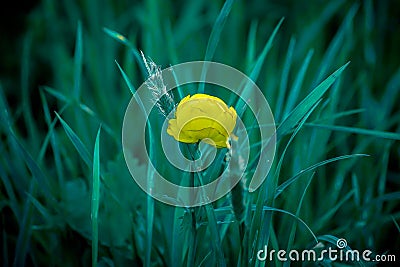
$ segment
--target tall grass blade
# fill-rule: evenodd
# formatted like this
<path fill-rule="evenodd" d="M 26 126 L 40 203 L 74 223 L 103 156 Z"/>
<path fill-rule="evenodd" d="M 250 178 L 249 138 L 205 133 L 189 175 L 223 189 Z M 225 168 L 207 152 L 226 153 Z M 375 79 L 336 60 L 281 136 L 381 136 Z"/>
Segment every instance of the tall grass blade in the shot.
<path fill-rule="evenodd" d="M 250 74 L 249 73 L 249 78 L 253 81 L 257 80 L 260 74 L 263 64 L 268 53 L 272 47 L 273 43 L 274 40 L 278 31 L 284 20 L 282 17 L 274 29 L 272 33 L 264 47 L 262 51 L 258 57 L 252 70 Z M 241 89 L 239 93 L 242 99 L 247 99 L 251 93 L 251 90 L 248 89 L 251 84 L 242 84 L 240 85 Z M 235 108 L 238 112 L 244 110 L 245 104 L 245 102 L 240 100 L 236 102 Z M 232 103 L 234 98 L 236 97 L 233 93 L 229 102 L 230 103 Z M 240 112 L 239 112 L 238 116 L 241 116 Z"/>
<path fill-rule="evenodd" d="M 294 182 L 302 175 L 308 172 L 315 170 L 315 169 L 330 163 L 335 162 L 341 160 L 353 158 L 358 157 L 366 157 L 370 155 L 364 154 L 353 154 L 351 155 L 345 155 L 332 158 L 315 164 L 303 170 L 280 185 L 278 187 L 276 191 L 275 198 L 276 198 L 289 186 Z"/>
<path fill-rule="evenodd" d="M 291 130 L 300 120 L 314 104 L 318 101 L 329 88 L 341 74 L 346 67 L 348 66 L 349 62 L 348 62 L 337 70 L 316 87 L 309 95 L 300 102 L 288 116 L 280 125 L 277 130 L 277 140 L 280 140 L 282 136 Z"/>
<path fill-rule="evenodd" d="M 353 19 L 357 12 L 359 7 L 359 3 L 355 3 L 350 9 L 336 34 L 334 38 L 331 42 L 324 56 L 320 65 L 319 72 L 317 77 L 316 82 L 320 81 L 324 75 L 328 72 L 328 66 L 332 66 L 337 57 L 341 47 L 343 44 L 346 34 L 351 31 Z"/>
<path fill-rule="evenodd" d="M 284 117 L 292 110 L 297 100 L 301 90 L 305 75 L 312 57 L 314 52 L 315 51 L 311 50 L 307 53 L 307 55 L 297 75 L 289 94 L 286 104 L 285 108 Z"/>
<path fill-rule="evenodd" d="M 89 168 L 92 164 L 92 159 L 86 147 L 77 135 L 71 128 L 61 117 L 57 112 L 55 112 L 63 127 L 65 132 L 72 143 L 85 163 Z"/>
<path fill-rule="evenodd" d="M 292 64 L 293 58 L 293 54 L 295 46 L 296 40 L 294 37 L 291 37 L 285 61 L 282 72 L 282 74 L 279 87 L 278 98 L 276 102 L 275 113 L 275 118 L 278 122 L 279 121 L 283 118 L 281 118 L 281 113 L 283 110 L 283 105 L 287 89 L 288 80 L 289 76 L 290 68 Z"/>
<path fill-rule="evenodd" d="M 315 173 L 316 172 L 312 173 L 310 179 L 308 179 L 308 181 L 305 187 L 299 202 L 296 211 L 296 216 L 299 217 L 301 208 L 304 201 L 305 196 L 307 192 L 313 178 L 315 174 Z M 296 230 L 297 228 L 295 223 L 292 223 L 288 241 L 287 250 L 286 248 L 287 253 L 289 253 L 292 247 L 294 242 Z M 290 266 L 291 261 L 289 258 L 289 260 L 285 262 L 283 266 L 286 267 L 286 266 Z"/>
<path fill-rule="evenodd" d="M 400 133 L 387 132 L 383 131 L 366 129 L 354 127 L 341 126 L 335 125 L 331 125 L 312 123 L 306 123 L 305 125 L 309 127 L 312 127 L 324 129 L 335 131 L 350 133 L 354 134 L 365 135 L 380 138 L 399 141 L 400 139 Z"/>
<path fill-rule="evenodd" d="M 279 212 L 280 213 L 286 214 L 294 218 L 300 222 L 307 230 L 312 236 L 316 243 L 318 243 L 318 239 L 317 237 L 311 229 L 302 219 L 298 217 L 294 214 L 288 211 L 277 208 L 267 206 L 263 206 L 262 210 L 265 211 Z"/>
<path fill-rule="evenodd" d="M 208 42 L 204 59 L 204 61 L 212 61 L 218 44 L 220 39 L 221 34 L 227 19 L 232 7 L 234 0 L 226 0 L 215 22 L 210 35 Z M 198 91 L 200 93 L 204 93 L 204 88 L 205 84 L 204 83 L 200 83 Z M 202 72 L 202 79 L 205 75 L 206 73 L 206 68 L 205 66 Z"/>
<path fill-rule="evenodd" d="M 15 146 L 18 152 L 26 164 L 32 174 L 33 177 L 36 181 L 48 200 L 54 204 L 55 203 L 55 199 L 51 191 L 51 189 L 49 185 L 48 180 L 45 175 L 29 153 L 25 148 L 15 136 L 14 133 L 10 133 L 10 135 Z"/>
<path fill-rule="evenodd" d="M 97 134 L 94 148 L 93 157 L 93 176 L 92 185 L 91 208 L 92 232 L 92 267 L 97 267 L 98 255 L 98 217 L 100 197 L 100 154 L 99 156 L 100 150 L 100 137 L 101 127 L 100 127 Z"/>
<path fill-rule="evenodd" d="M 61 160 L 61 156 L 57 140 L 57 137 L 53 131 L 52 122 L 48 105 L 46 98 L 42 90 L 40 90 L 40 95 L 42 102 L 43 109 L 45 117 L 45 120 L 48 127 L 49 131 L 48 133 L 50 137 L 50 141 L 53 152 L 54 160 L 58 179 L 58 183 L 60 186 L 64 185 L 64 177 L 63 166 Z M 47 144 L 43 144 L 45 147 L 40 148 L 40 154 L 39 161 L 42 161 L 44 156 L 44 151 L 46 151 Z"/>
<path fill-rule="evenodd" d="M 74 60 L 74 87 L 73 91 L 74 95 L 74 99 L 78 100 L 80 99 L 81 89 L 80 82 L 81 84 L 82 68 L 83 49 L 82 38 L 82 23 L 79 21 L 78 23 L 76 35 L 75 49 Z"/>
<path fill-rule="evenodd" d="M 146 73 L 147 71 L 145 67 L 142 63 L 142 58 L 139 52 L 136 48 L 126 37 L 119 33 L 113 30 L 112 30 L 105 27 L 103 29 L 105 33 L 115 40 L 126 46 L 130 49 L 139 65 L 142 72 L 142 73 Z"/>

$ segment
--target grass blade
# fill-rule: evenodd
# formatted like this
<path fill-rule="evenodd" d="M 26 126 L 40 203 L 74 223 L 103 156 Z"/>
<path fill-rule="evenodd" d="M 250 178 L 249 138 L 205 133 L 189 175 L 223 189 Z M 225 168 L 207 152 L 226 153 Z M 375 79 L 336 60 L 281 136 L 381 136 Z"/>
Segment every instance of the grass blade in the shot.
<path fill-rule="evenodd" d="M 314 50 L 310 50 L 307 54 L 307 55 L 297 75 L 293 85 L 290 91 L 290 93 L 287 100 L 285 108 L 284 117 L 292 110 L 298 97 L 300 93 L 300 90 L 302 86 L 306 72 L 314 52 L 312 51 Z"/>
<path fill-rule="evenodd" d="M 393 222 L 396 227 L 396 228 L 400 234 L 400 226 L 393 216 L 391 216 Z"/>
<path fill-rule="evenodd" d="M 41 188 L 47 199 L 53 203 L 55 203 L 55 200 L 48 183 L 48 179 L 46 177 L 43 172 L 35 161 L 25 148 L 19 141 L 11 131 L 10 135 L 15 146 L 18 152 L 21 156 L 32 174 L 32 175 L 36 180 L 40 188 Z"/>
<path fill-rule="evenodd" d="M 310 123 L 306 123 L 305 125 L 310 127 L 314 127 L 324 129 L 336 131 L 345 132 L 354 134 L 365 135 L 380 138 L 394 140 L 400 140 L 400 133 L 395 133 L 382 131 L 366 129 L 360 128 L 343 126 L 331 125 L 322 124 Z"/>
<path fill-rule="evenodd" d="M 344 42 L 345 35 L 352 29 L 352 23 L 353 19 L 356 14 L 359 7 L 359 3 L 355 3 L 350 9 L 336 34 L 334 38 L 331 42 L 326 52 L 320 65 L 319 73 L 316 80 L 317 82 L 321 80 L 328 70 L 328 66 L 331 66 L 336 58 L 341 46 Z"/>
<path fill-rule="evenodd" d="M 277 25 L 274 29 L 272 33 L 264 47 L 261 53 L 258 57 L 256 62 L 250 74 L 249 73 L 249 78 L 253 81 L 257 80 L 261 71 L 265 59 L 273 44 L 273 42 L 278 31 L 284 20 L 284 18 L 281 18 Z M 252 86 L 249 84 L 244 84 L 240 85 L 241 89 L 240 94 L 241 98 L 246 99 L 250 96 L 246 95 L 251 92 L 251 90 L 248 90 L 248 86 Z M 240 100 L 236 102 L 235 108 L 238 112 L 244 110 L 245 104 L 245 102 Z M 233 103 L 233 98 L 237 97 L 236 96 L 235 94 L 232 94 L 230 101 L 229 99 L 229 103 Z M 241 113 L 237 115 L 241 116 Z"/>
<path fill-rule="evenodd" d="M 55 112 L 63 127 L 68 137 L 72 143 L 87 166 L 91 167 L 92 163 L 92 159 L 86 147 L 81 140 L 77 135 L 71 128 L 61 117 L 57 112 Z"/>
<path fill-rule="evenodd" d="M 25 261 L 28 248 L 31 235 L 31 228 L 32 212 L 33 212 L 31 203 L 29 199 L 30 198 L 26 198 L 24 206 L 22 220 L 19 229 L 15 250 L 15 256 L 13 266 L 14 267 L 24 266 Z M 31 195 L 35 192 L 36 185 L 34 180 L 31 181 L 29 192 Z"/>
<path fill-rule="evenodd" d="M 61 187 L 64 183 L 64 176 L 63 167 L 61 159 L 61 155 L 58 144 L 57 139 L 57 137 L 53 130 L 55 126 L 52 126 L 52 123 L 47 101 L 45 96 L 43 90 L 40 90 L 40 95 L 42 102 L 43 109 L 45 117 L 45 119 L 48 129 L 48 133 L 50 137 L 50 141 L 53 153 L 55 166 L 58 179 L 58 183 Z M 40 150 L 39 159 L 39 161 L 42 161 L 44 156 L 44 152 L 46 151 L 47 145 L 49 143 L 44 143 Z"/>
<path fill-rule="evenodd" d="M 252 21 L 250 25 L 250 27 L 247 39 L 246 59 L 246 69 L 248 73 L 249 71 L 250 73 L 253 62 L 255 56 L 256 44 L 256 35 L 258 24 L 258 22 L 256 21 Z"/>
<path fill-rule="evenodd" d="M 294 218 L 300 222 L 301 224 L 305 226 L 305 227 L 312 236 L 314 240 L 318 243 L 318 239 L 314 233 L 311 229 L 302 219 L 298 217 L 294 214 L 288 211 L 272 207 L 267 206 L 263 206 L 262 210 L 265 211 L 270 211 L 277 212 L 281 213 L 286 214 Z"/>
<path fill-rule="evenodd" d="M 370 155 L 364 154 L 353 154 L 351 155 L 346 155 L 340 156 L 326 160 L 323 161 L 315 164 L 301 171 L 297 174 L 286 181 L 279 186 L 278 187 L 276 191 L 275 198 L 276 198 L 289 186 L 294 182 L 302 175 L 306 173 L 314 170 L 319 167 L 323 166 L 327 164 L 341 160 L 346 159 L 357 157 L 366 157 Z"/>
<path fill-rule="evenodd" d="M 81 87 L 80 85 L 82 73 L 82 61 L 83 55 L 82 34 L 82 25 L 80 21 L 78 23 L 76 35 L 75 49 L 74 58 L 74 87 L 73 91 L 74 95 L 74 99 L 78 100 L 80 99 L 80 95 Z"/>
<path fill-rule="evenodd" d="M 147 71 L 142 61 L 142 58 L 140 54 L 133 44 L 124 36 L 121 34 L 113 30 L 112 30 L 105 27 L 103 29 L 105 33 L 115 40 L 128 47 L 132 52 L 133 53 L 136 60 L 139 64 L 142 73 L 147 73 Z"/>
<path fill-rule="evenodd" d="M 290 69 L 293 59 L 293 53 L 295 46 L 296 41 L 294 37 L 292 37 L 290 41 L 285 61 L 283 68 L 282 73 L 279 89 L 278 98 L 276 103 L 275 112 L 275 117 L 277 121 L 281 121 L 281 113 L 283 110 L 283 105 L 287 89 L 287 85 L 289 76 Z"/>
<path fill-rule="evenodd" d="M 348 62 L 337 70 L 316 87 L 307 97 L 303 99 L 280 125 L 277 130 L 277 140 L 280 140 L 282 136 L 291 130 L 301 119 L 307 112 L 323 95 L 341 74 L 346 67 L 347 67 L 350 62 Z"/>
<path fill-rule="evenodd" d="M 210 35 L 208 42 L 204 59 L 204 61 L 210 61 L 213 59 L 216 49 L 217 46 L 219 42 L 221 34 L 227 19 L 232 7 L 234 0 L 226 0 L 215 22 Z M 204 83 L 200 83 L 198 91 L 200 93 L 204 93 L 204 88 L 205 84 Z M 207 71 L 205 66 L 202 72 L 202 79 L 205 75 Z"/>
<path fill-rule="evenodd" d="M 93 156 L 93 173 L 92 190 L 91 209 L 92 231 L 92 266 L 95 267 L 97 266 L 98 254 L 98 216 L 100 197 L 100 158 L 99 153 L 100 147 L 99 147 L 101 127 L 100 127 L 97 134 L 95 144 Z"/>
<path fill-rule="evenodd" d="M 312 173 L 310 178 L 307 183 L 305 187 L 296 210 L 296 216 L 299 217 L 301 208 L 304 201 L 305 196 L 307 191 L 315 174 L 315 173 L 316 172 Z M 290 231 L 288 243 L 286 251 L 289 253 L 293 245 L 296 231 L 297 228 L 295 223 L 293 223 Z M 291 260 L 290 262 L 290 258 L 288 261 L 284 263 L 284 266 L 290 266 Z"/>

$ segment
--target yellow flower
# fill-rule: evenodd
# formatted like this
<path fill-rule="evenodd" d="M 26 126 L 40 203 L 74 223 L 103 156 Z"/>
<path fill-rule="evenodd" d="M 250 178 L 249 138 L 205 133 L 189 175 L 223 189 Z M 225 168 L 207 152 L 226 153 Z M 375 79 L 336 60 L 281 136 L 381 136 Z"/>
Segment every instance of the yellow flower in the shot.
<path fill-rule="evenodd" d="M 172 136 L 178 141 L 185 143 L 196 143 L 202 140 L 207 143 L 216 146 L 217 148 L 230 147 L 229 143 L 229 139 L 236 124 L 237 114 L 233 107 L 229 107 L 219 98 L 205 94 L 196 94 L 192 96 L 189 95 L 182 99 L 178 105 L 176 110 L 174 119 L 170 119 L 167 131 L 168 134 Z"/>

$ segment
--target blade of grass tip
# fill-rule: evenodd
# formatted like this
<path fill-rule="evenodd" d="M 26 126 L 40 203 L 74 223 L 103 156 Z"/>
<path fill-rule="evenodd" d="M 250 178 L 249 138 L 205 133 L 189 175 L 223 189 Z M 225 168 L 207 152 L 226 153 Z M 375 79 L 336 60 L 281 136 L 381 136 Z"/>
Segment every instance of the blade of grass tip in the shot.
<path fill-rule="evenodd" d="M 286 118 L 280 125 L 277 130 L 277 141 L 281 139 L 282 136 L 292 129 L 307 112 L 322 96 L 329 88 L 341 74 L 346 67 L 347 67 L 350 62 L 348 62 L 337 70 L 322 82 L 306 97 L 294 108 Z"/>
<path fill-rule="evenodd" d="M 357 114 L 364 112 L 365 112 L 365 109 L 361 108 L 362 109 L 356 109 L 345 111 L 339 112 L 332 115 L 331 115 L 324 117 L 319 118 L 311 122 L 313 123 L 317 123 L 325 121 L 335 121 L 336 119 L 352 115 Z"/>
<path fill-rule="evenodd" d="M 316 14 L 317 16 L 313 18 L 312 22 L 308 27 L 303 30 L 297 46 L 297 51 L 296 55 L 302 56 L 306 48 L 311 46 L 310 44 L 316 36 L 318 36 L 320 31 L 324 28 L 328 21 L 337 13 L 339 9 L 346 1 L 342 0 L 335 0 L 337 1 L 332 1 L 327 4 L 320 13 Z"/>
<path fill-rule="evenodd" d="M 83 47 L 82 49 L 82 26 L 81 21 L 78 21 L 76 36 L 75 46 L 74 59 L 74 87 L 73 91 L 74 97 L 75 100 L 79 101 L 81 92 L 80 93 L 81 88 L 80 83 L 81 83 L 82 69 Z"/>
<path fill-rule="evenodd" d="M 57 99 L 65 103 L 69 103 L 70 101 L 70 99 L 66 96 L 63 94 L 59 92 L 55 89 L 48 86 L 41 86 L 41 88 L 51 95 L 55 97 Z"/>
<path fill-rule="evenodd" d="M 281 114 L 283 110 L 283 105 L 287 89 L 287 86 L 290 69 L 293 61 L 293 54 L 296 42 L 296 39 L 292 36 L 290 40 L 289 46 L 288 48 L 286 57 L 282 72 L 281 80 L 280 83 L 278 96 L 275 109 L 275 117 L 277 121 L 281 121 Z"/>
<path fill-rule="evenodd" d="M 302 86 L 306 72 L 314 52 L 312 48 L 307 54 L 307 55 L 300 69 L 292 86 L 286 102 L 285 110 L 283 116 L 284 117 L 286 117 L 293 108 L 297 100 L 300 93 L 300 90 Z"/>
<path fill-rule="evenodd" d="M 315 172 L 314 171 L 311 175 L 311 176 L 306 185 L 301 197 L 295 214 L 298 218 L 299 217 L 301 208 L 307 191 L 315 174 Z M 296 226 L 298 225 L 293 222 L 290 232 L 289 237 L 288 243 L 286 251 L 289 253 L 293 246 L 295 235 L 297 227 Z M 286 266 L 290 266 L 291 261 L 290 259 L 286 262 L 285 262 L 283 266 L 286 267 Z"/>
<path fill-rule="evenodd" d="M 51 135 L 53 134 L 54 130 L 54 128 L 58 120 L 58 119 L 56 116 L 51 122 L 50 126 L 41 146 L 41 148 L 38 157 L 39 159 L 43 159 L 47 149 L 49 142 L 51 142 Z M 62 114 L 69 105 L 70 104 L 65 104 L 59 111 L 60 114 Z"/>
<path fill-rule="evenodd" d="M 105 33 L 115 40 L 122 44 L 126 46 L 130 49 L 134 56 L 136 60 L 139 64 L 140 70 L 141 68 L 142 73 L 147 73 L 147 71 L 145 67 L 142 63 L 142 58 L 139 52 L 135 47 L 126 37 L 119 33 L 113 30 L 112 30 L 105 27 L 103 29 Z"/>
<path fill-rule="evenodd" d="M 247 39 L 246 59 L 245 69 L 247 70 L 247 73 L 249 73 L 253 64 L 253 61 L 255 57 L 256 43 L 256 36 L 258 24 L 258 21 L 254 20 L 253 20 L 250 25 L 249 33 Z"/>
<path fill-rule="evenodd" d="M 28 250 L 29 241 L 31 236 L 31 227 L 32 213 L 33 211 L 31 203 L 28 198 L 25 201 L 23 213 L 18 235 L 16 243 L 15 252 L 15 257 L 13 263 L 13 267 L 25 266 L 26 255 Z M 30 185 L 29 194 L 33 195 L 36 190 L 36 185 L 34 180 L 32 178 Z"/>
<path fill-rule="evenodd" d="M 349 159 L 357 157 L 367 157 L 370 155 L 364 154 L 353 154 L 349 155 L 344 155 L 325 160 L 317 163 L 301 171 L 294 176 L 290 178 L 286 181 L 280 185 L 278 187 L 276 191 L 275 198 L 276 198 L 289 186 L 294 182 L 302 175 L 308 172 L 315 170 L 315 169 L 330 163 L 346 159 Z"/>
<path fill-rule="evenodd" d="M 351 28 L 353 19 L 357 12 L 359 7 L 359 3 L 355 3 L 350 9 L 347 14 L 340 27 L 330 44 L 322 60 L 319 68 L 319 72 L 317 77 L 316 82 L 320 81 L 324 75 L 326 75 L 327 69 L 328 71 L 328 66 L 331 66 L 333 62 L 337 59 L 337 55 L 340 48 L 344 41 L 346 35 Z"/>
<path fill-rule="evenodd" d="M 222 31 L 226 22 L 234 2 L 234 0 L 226 0 L 213 26 L 207 46 L 204 61 L 211 61 L 213 58 L 218 44 L 221 36 Z M 205 84 L 200 82 L 198 90 L 198 93 L 204 93 L 204 88 Z M 204 65 L 201 77 L 203 81 L 207 72 L 207 65 Z"/>
<path fill-rule="evenodd" d="M 391 218 L 399 233 L 400 233 L 400 226 L 393 216 L 391 216 Z"/>
<path fill-rule="evenodd" d="M 55 113 L 62 125 L 68 137 L 72 143 L 87 166 L 91 167 L 92 163 L 92 159 L 87 149 L 83 143 L 77 135 L 70 127 L 61 117 L 56 111 Z"/>
<path fill-rule="evenodd" d="M 29 200 L 33 205 L 45 219 L 49 220 L 51 217 L 50 213 L 47 210 L 34 196 L 29 193 L 27 193 L 27 196 Z"/>
<path fill-rule="evenodd" d="M 267 206 L 263 206 L 262 210 L 265 211 L 269 211 L 281 213 L 291 216 L 293 218 L 294 218 L 303 225 L 312 236 L 316 243 L 318 243 L 318 239 L 317 237 L 308 225 L 300 218 L 294 214 L 288 211 L 277 208 Z"/>
<path fill-rule="evenodd" d="M 137 94 L 136 93 L 136 88 L 134 87 L 126 73 L 124 71 L 116 60 L 115 59 L 115 63 L 116 63 L 118 68 L 121 73 L 121 75 L 122 75 L 125 82 L 128 88 L 132 94 L 133 95 Z M 140 106 L 144 109 L 143 103 L 142 105 Z M 141 101 L 139 102 L 142 103 Z"/>
<path fill-rule="evenodd" d="M 80 102 L 78 104 L 79 108 L 87 114 L 95 119 L 99 123 L 102 125 L 102 129 L 112 137 L 117 140 L 117 137 L 114 131 L 100 118 L 97 115 L 91 108 L 84 104 Z M 68 98 L 68 97 L 59 92 L 54 89 L 47 86 L 41 86 L 40 88 L 41 92 L 43 90 L 47 92 L 59 100 L 69 105 L 71 101 Z"/>
<path fill-rule="evenodd" d="M 258 58 L 249 76 L 249 77 L 252 81 L 256 81 L 258 78 L 262 68 L 263 64 L 268 53 L 272 47 L 274 39 L 277 34 L 278 31 L 284 20 L 284 17 L 282 17 L 274 29 Z M 240 94 L 241 98 L 246 99 L 249 97 L 248 94 L 251 93 L 251 90 L 247 90 L 248 86 L 252 86 L 253 85 L 247 83 L 245 84 L 241 84 L 240 87 L 241 89 Z M 235 106 L 236 111 L 237 110 L 244 110 L 245 102 L 243 101 L 238 101 Z M 235 96 L 236 95 L 232 94 L 229 103 L 232 103 Z"/>
<path fill-rule="evenodd" d="M 345 132 L 355 134 L 364 135 L 381 138 L 385 139 L 396 140 L 400 140 L 400 134 L 398 133 L 389 132 L 374 130 L 352 127 L 334 125 L 330 125 L 311 123 L 306 123 L 305 126 L 320 128 L 335 131 Z"/>
<path fill-rule="evenodd" d="M 99 153 L 100 149 L 100 138 L 101 126 L 97 133 L 94 149 L 93 156 L 93 175 L 92 186 L 91 209 L 92 231 L 92 265 L 93 267 L 97 266 L 98 254 L 98 217 L 100 197 L 100 157 Z"/>
<path fill-rule="evenodd" d="M 319 99 L 304 116 L 299 123 L 292 134 L 281 155 L 279 162 L 278 162 L 272 182 L 276 185 L 277 182 L 280 174 L 281 166 L 282 166 L 284 157 L 289 146 L 292 142 L 297 134 L 303 126 L 308 118 L 319 104 L 322 100 L 323 99 Z M 255 157 L 251 163 L 249 165 L 251 166 L 250 169 L 254 169 L 256 162 L 257 164 L 258 157 Z M 271 192 L 275 192 L 275 187 L 273 187 Z"/>
<path fill-rule="evenodd" d="M 65 132 L 77 151 L 79 155 L 87 166 L 92 169 L 92 157 L 84 144 L 81 140 L 77 135 L 70 127 L 61 117 L 56 111 L 55 113 L 56 115 L 58 120 L 60 120 Z M 112 198 L 118 203 L 120 203 L 119 199 L 116 196 L 113 191 L 111 191 L 105 184 L 104 188 L 105 187 L 111 195 Z"/>
<path fill-rule="evenodd" d="M 42 103 L 44 113 L 45 117 L 45 120 L 50 132 L 50 141 L 53 153 L 56 170 L 58 181 L 58 185 L 60 186 L 64 185 L 64 177 L 63 166 L 61 160 L 61 155 L 59 149 L 58 143 L 56 138 L 57 138 L 51 126 L 52 123 L 47 101 L 45 96 L 43 90 L 39 91 Z M 46 150 L 47 149 L 42 146 L 40 150 L 40 153 L 39 162 L 43 161 L 44 151 L 43 154 L 41 152 Z"/>
<path fill-rule="evenodd" d="M 291 136 L 284 149 L 281 154 L 280 160 L 279 161 L 277 165 L 276 171 L 274 177 L 274 181 L 277 181 L 279 177 L 281 168 L 283 163 L 283 160 L 286 154 L 286 152 L 288 148 L 294 139 L 297 134 L 302 128 L 305 123 L 309 117 L 320 103 L 322 99 L 320 99 L 320 100 L 316 102 L 314 106 L 308 111 L 297 126 L 295 130 Z"/>

